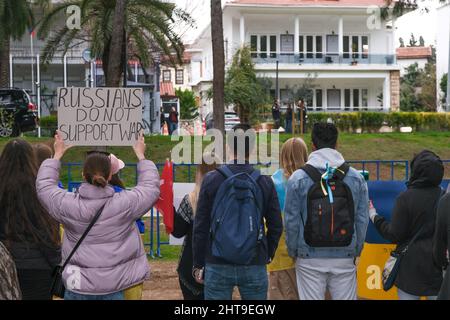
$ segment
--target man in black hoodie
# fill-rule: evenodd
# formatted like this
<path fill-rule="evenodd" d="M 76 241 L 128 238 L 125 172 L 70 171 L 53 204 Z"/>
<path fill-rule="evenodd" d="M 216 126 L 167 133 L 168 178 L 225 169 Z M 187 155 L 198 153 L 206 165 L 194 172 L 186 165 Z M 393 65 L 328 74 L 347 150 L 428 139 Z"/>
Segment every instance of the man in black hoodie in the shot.
<path fill-rule="evenodd" d="M 432 240 L 434 236 L 437 206 L 443 192 L 440 186 L 444 173 L 444 167 L 440 158 L 431 151 L 425 150 L 415 156 L 411 164 L 411 177 L 407 184 L 408 189 L 399 195 L 395 204 L 390 223 L 383 217 L 371 213 L 371 219 L 379 233 L 386 239 L 397 245 L 397 250 L 402 250 L 416 234 L 419 234 L 417 240 L 409 246 L 406 254 L 401 262 L 395 284 L 398 289 L 399 300 L 417 300 L 424 295 L 430 299 L 435 299 L 441 286 L 442 280 L 442 271 L 433 264 L 432 249 Z"/>

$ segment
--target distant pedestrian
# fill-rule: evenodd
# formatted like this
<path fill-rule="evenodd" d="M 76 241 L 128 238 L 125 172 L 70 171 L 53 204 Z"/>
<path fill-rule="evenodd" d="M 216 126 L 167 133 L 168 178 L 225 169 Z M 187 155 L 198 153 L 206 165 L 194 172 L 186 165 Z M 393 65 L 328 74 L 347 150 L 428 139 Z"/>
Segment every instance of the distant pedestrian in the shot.
<path fill-rule="evenodd" d="M 298 294 L 295 267 L 295 262 L 288 254 L 285 239 L 285 232 L 281 238 L 273 261 L 268 265 L 269 275 L 269 299 L 274 300 L 298 300 Z M 284 211 L 285 203 L 287 181 L 294 172 L 304 166 L 308 157 L 308 150 L 304 141 L 300 138 L 291 138 L 284 143 L 281 149 L 280 160 L 280 169 L 275 172 L 272 176 L 282 212 Z"/>
<path fill-rule="evenodd" d="M 280 109 L 279 100 L 275 99 L 274 100 L 272 106 L 272 116 L 274 121 L 275 129 L 278 129 L 280 126 L 280 120 L 281 116 Z"/>
<path fill-rule="evenodd" d="M 402 257 L 395 283 L 400 300 L 419 300 L 422 295 L 435 300 L 442 283 L 442 270 L 433 264 L 433 248 L 432 241 L 434 236 L 438 202 L 444 192 L 440 186 L 444 173 L 444 167 L 440 158 L 431 151 L 424 150 L 415 156 L 411 163 L 411 177 L 407 183 L 408 189 L 399 195 L 395 204 L 390 222 L 373 212 L 370 217 L 379 233 L 387 240 L 397 245 L 396 251 L 400 252 L 408 247 L 406 254 Z M 415 236 L 416 240 L 411 242 Z"/>
<path fill-rule="evenodd" d="M 365 240 L 369 217 L 368 207 L 369 203 L 367 184 L 362 175 L 356 170 L 347 165 L 342 155 L 336 150 L 338 138 L 338 129 L 332 124 L 318 123 L 313 126 L 312 137 L 313 152 L 309 156 L 308 162 L 301 170 L 297 170 L 288 181 L 285 204 L 285 217 L 286 241 L 289 255 L 296 259 L 296 273 L 300 300 L 323 300 L 328 289 L 333 300 L 356 300 L 357 296 L 356 269 L 356 260 L 361 254 Z"/>
<path fill-rule="evenodd" d="M 192 244 L 194 222 L 201 185 L 204 178 L 207 173 L 216 169 L 217 165 L 216 163 L 208 164 L 204 161 L 199 165 L 197 167 L 194 190 L 183 198 L 174 218 L 174 228 L 172 235 L 177 238 L 184 238 L 181 254 L 177 270 L 179 278 L 180 287 L 182 291 L 185 300 L 204 300 L 203 284 L 198 283 L 192 275 L 193 264 L 194 266 Z"/>
<path fill-rule="evenodd" d="M 288 104 L 288 106 L 286 112 L 285 127 L 286 125 L 285 131 L 286 129 L 286 133 L 292 133 L 292 127 L 293 115 L 293 111 L 292 104 Z"/>
<path fill-rule="evenodd" d="M 229 134 L 227 144 L 230 152 L 233 156 L 230 162 L 205 176 L 200 190 L 193 233 L 194 274 L 198 282 L 205 282 L 205 300 L 231 300 L 234 287 L 238 287 L 242 300 L 267 300 L 268 282 L 266 266 L 273 258 L 282 232 L 282 220 L 276 190 L 270 177 L 263 176 L 249 164 L 249 157 L 254 148 L 255 140 L 245 134 L 251 127 L 245 124 L 238 124 L 233 129 L 235 136 Z M 239 144 L 246 146 L 243 155 L 238 154 Z M 243 160 L 244 156 L 246 161 L 241 165 L 239 160 Z M 245 141 L 237 141 L 245 137 Z"/>
<path fill-rule="evenodd" d="M 38 198 L 36 187 L 36 178 L 38 169 L 37 162 L 32 146 L 23 139 L 12 139 L 5 147 L 0 157 L 0 240 L 7 248 L 11 254 L 16 266 L 23 300 L 52 300 L 50 292 L 53 270 L 61 261 L 59 225 L 49 214 L 46 208 L 42 206 Z"/>
<path fill-rule="evenodd" d="M 175 107 L 172 107 L 171 111 L 170 111 L 168 120 L 169 130 L 169 135 L 172 135 L 178 128 L 178 124 L 179 120 L 178 117 L 179 115 Z"/>
<path fill-rule="evenodd" d="M 297 111 L 298 109 L 297 117 L 300 128 L 302 128 L 302 132 L 300 133 L 305 134 L 307 131 L 307 122 L 306 124 L 307 118 L 307 111 L 308 113 L 304 100 L 302 99 L 300 99 L 298 103 L 298 106 Z"/>

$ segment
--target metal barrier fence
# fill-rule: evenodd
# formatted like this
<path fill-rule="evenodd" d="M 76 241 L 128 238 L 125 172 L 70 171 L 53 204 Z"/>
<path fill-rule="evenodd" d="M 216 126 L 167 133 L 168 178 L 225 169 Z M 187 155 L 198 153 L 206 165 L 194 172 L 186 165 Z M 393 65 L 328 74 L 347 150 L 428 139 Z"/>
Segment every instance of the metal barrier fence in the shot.
<path fill-rule="evenodd" d="M 354 168 L 365 172 L 369 171 L 369 179 L 373 181 L 381 181 L 408 180 L 410 175 L 409 160 L 352 160 L 347 162 Z M 168 240 L 163 241 L 161 233 L 161 214 L 154 207 L 150 211 L 150 227 L 148 233 L 148 240 L 144 240 L 144 246 L 149 248 L 149 256 L 153 258 L 158 257 L 162 257 L 161 252 L 161 246 L 170 244 Z M 175 182 L 195 182 L 195 164 L 173 164 L 173 177 Z M 74 180 L 74 168 L 81 170 L 82 165 L 81 161 L 76 163 L 63 163 L 63 168 L 67 167 L 67 185 L 69 191 L 74 191 L 80 184 L 80 180 Z M 126 168 L 134 170 L 134 183 L 137 184 L 137 163 L 127 163 Z M 450 160 L 443 160 L 446 171 L 446 176 L 450 178 Z M 164 163 L 155 164 L 161 173 Z M 267 167 L 271 164 L 259 164 L 260 167 Z"/>

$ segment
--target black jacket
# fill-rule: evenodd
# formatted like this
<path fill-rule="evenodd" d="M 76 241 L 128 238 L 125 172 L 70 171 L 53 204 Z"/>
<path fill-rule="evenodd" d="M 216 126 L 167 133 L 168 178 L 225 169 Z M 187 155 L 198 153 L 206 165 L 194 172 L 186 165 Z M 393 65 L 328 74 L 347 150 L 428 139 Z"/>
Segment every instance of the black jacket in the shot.
<path fill-rule="evenodd" d="M 442 271 L 433 264 L 432 243 L 435 226 L 437 202 L 443 194 L 440 185 L 443 175 L 443 165 L 439 158 L 428 150 L 417 155 L 411 164 L 412 177 L 407 184 L 408 189 L 397 198 L 392 214 L 391 222 L 387 222 L 383 217 L 377 215 L 374 222 L 379 233 L 386 239 L 398 245 L 397 248 L 402 248 L 406 246 L 416 233 L 420 232 L 420 236 L 409 248 L 407 253 L 401 263 L 395 285 L 402 290 L 410 294 L 420 296 L 434 296 L 438 294 L 442 281 Z"/>
<path fill-rule="evenodd" d="M 201 188 L 197 205 L 197 210 L 194 222 L 193 245 L 194 267 L 203 267 L 205 263 L 220 264 L 228 264 L 227 262 L 212 256 L 211 251 L 210 233 L 211 217 L 211 213 L 215 197 L 218 190 L 225 178 L 219 171 L 213 171 L 205 175 Z M 258 183 L 261 188 L 265 200 L 263 218 L 264 216 L 267 233 L 264 237 L 258 248 L 259 252 L 251 264 L 254 265 L 266 265 L 273 257 L 277 248 L 283 230 L 281 214 L 277 194 L 271 178 L 267 176 L 262 176 L 258 179 Z M 252 166 L 248 164 L 242 165 L 233 164 L 228 166 L 233 173 L 244 172 L 250 173 L 254 170 Z"/>
<path fill-rule="evenodd" d="M 446 274 L 444 280 L 438 299 L 450 300 L 450 275 L 448 269 L 448 263 L 447 252 L 450 247 L 450 193 L 447 193 L 441 200 L 439 206 L 437 215 L 436 228 L 433 243 L 433 256 L 435 264 L 439 268 L 447 268 Z"/>

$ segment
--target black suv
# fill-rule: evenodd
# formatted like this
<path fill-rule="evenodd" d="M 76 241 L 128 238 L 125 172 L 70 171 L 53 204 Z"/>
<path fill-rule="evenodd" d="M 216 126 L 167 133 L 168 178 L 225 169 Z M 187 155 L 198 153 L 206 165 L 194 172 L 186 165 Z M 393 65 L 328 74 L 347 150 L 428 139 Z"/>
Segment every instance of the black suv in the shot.
<path fill-rule="evenodd" d="M 37 110 L 36 105 L 32 103 L 28 94 L 24 89 L 8 88 L 0 88 L 0 137 L 12 137 L 19 136 L 22 132 L 33 131 L 37 128 L 38 122 Z"/>

